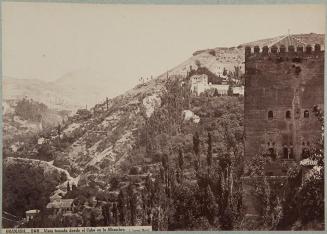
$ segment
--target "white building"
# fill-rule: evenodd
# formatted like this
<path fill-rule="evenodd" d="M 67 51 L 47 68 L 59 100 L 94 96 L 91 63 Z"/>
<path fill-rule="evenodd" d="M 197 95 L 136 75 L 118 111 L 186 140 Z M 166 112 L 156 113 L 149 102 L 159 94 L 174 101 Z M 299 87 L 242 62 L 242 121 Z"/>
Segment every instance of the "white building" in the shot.
<path fill-rule="evenodd" d="M 229 85 L 225 84 L 217 85 L 211 85 L 211 84 L 210 82 L 209 87 L 217 90 L 218 94 L 218 95 L 225 96 L 223 95 L 228 95 L 228 93 Z"/>
<path fill-rule="evenodd" d="M 208 90 L 208 76 L 204 74 L 200 75 L 193 75 L 191 78 L 191 92 L 196 93 L 198 96 L 201 92 L 202 94 L 207 88 Z"/>
<path fill-rule="evenodd" d="M 208 82 L 208 76 L 204 74 L 200 75 L 193 75 L 191 78 L 191 92 L 196 93 L 196 95 L 199 95 L 207 90 L 216 89 L 218 93 L 218 95 L 228 95 L 228 93 L 229 85 L 225 84 L 213 84 Z"/>
<path fill-rule="evenodd" d="M 29 210 L 25 212 L 26 214 L 26 220 L 28 221 L 33 219 L 40 211 L 41 210 L 36 209 L 34 210 Z"/>
<path fill-rule="evenodd" d="M 244 96 L 244 86 L 239 86 L 241 87 L 233 87 L 233 95 Z"/>

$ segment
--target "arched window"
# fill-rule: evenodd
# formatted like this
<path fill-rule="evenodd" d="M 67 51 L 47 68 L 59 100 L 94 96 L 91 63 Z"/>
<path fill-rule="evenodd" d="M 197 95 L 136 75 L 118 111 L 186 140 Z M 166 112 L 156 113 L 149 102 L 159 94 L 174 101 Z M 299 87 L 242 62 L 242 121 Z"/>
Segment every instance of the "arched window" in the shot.
<path fill-rule="evenodd" d="M 283 158 L 288 159 L 289 154 L 288 149 L 286 145 L 284 145 L 283 150 Z"/>
<path fill-rule="evenodd" d="M 304 118 L 309 118 L 309 112 L 310 111 L 306 110 L 304 112 Z"/>
<path fill-rule="evenodd" d="M 275 149 L 271 147 L 268 149 L 268 155 L 269 155 L 271 159 L 275 160 L 276 158 L 276 156 Z"/>
<path fill-rule="evenodd" d="M 289 158 L 292 159 L 294 158 L 294 155 L 293 146 L 290 147 Z"/>
<path fill-rule="evenodd" d="M 289 111 L 286 111 L 286 119 L 290 119 L 291 117 L 291 111 L 287 110 Z"/>
<path fill-rule="evenodd" d="M 273 119 L 273 111 L 268 111 L 268 119 Z"/>

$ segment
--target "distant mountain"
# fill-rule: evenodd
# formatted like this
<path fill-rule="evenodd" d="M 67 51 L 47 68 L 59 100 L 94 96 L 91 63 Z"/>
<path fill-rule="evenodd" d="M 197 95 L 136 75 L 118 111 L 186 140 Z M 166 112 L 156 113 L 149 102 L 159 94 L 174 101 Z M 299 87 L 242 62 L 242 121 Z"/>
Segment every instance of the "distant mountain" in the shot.
<path fill-rule="evenodd" d="M 56 84 L 34 79 L 22 79 L 8 78 L 4 78 L 2 82 L 3 86 L 3 97 L 4 101 L 13 100 L 19 100 L 25 98 L 32 99 L 36 101 L 41 102 L 47 105 L 50 109 L 65 110 L 73 110 L 78 108 L 82 105 L 76 101 L 72 95 L 68 95 L 64 92 L 62 90 L 60 86 Z"/>
<path fill-rule="evenodd" d="M 91 70 L 80 70 L 65 74 L 61 77 L 50 84 L 58 87 L 65 96 L 70 98 L 77 105 L 84 108 L 87 106 L 89 107 L 94 105 L 99 102 L 104 100 L 107 96 L 112 97 L 112 94 L 108 93 L 108 90 L 112 90 L 112 84 L 110 81 L 110 77 L 104 77 Z"/>
<path fill-rule="evenodd" d="M 48 161 L 53 161 L 54 166 L 68 170 L 73 177 L 81 176 L 78 186 L 95 185 L 102 191 L 118 192 L 118 188 L 126 187 L 131 180 L 138 181 L 139 188 L 144 187 L 144 178 L 154 170 L 158 170 L 163 154 L 169 155 L 171 163 L 178 157 L 178 150 L 182 148 L 185 155 L 186 167 L 193 167 L 192 157 L 193 153 L 193 133 L 200 131 L 202 156 L 206 155 L 207 150 L 206 145 L 209 130 L 213 132 L 213 141 L 217 151 L 213 150 L 213 154 L 231 149 L 227 147 L 226 140 L 235 147 L 235 153 L 243 151 L 243 103 L 242 98 L 234 97 L 191 97 L 186 77 L 191 65 L 194 69 L 199 64 L 218 76 L 225 69 L 232 72 L 237 66 L 242 68 L 240 72 L 244 72 L 244 44 L 236 47 L 226 48 L 220 47 L 197 51 L 190 58 L 163 74 L 147 82 L 141 83 L 132 89 L 106 102 L 99 98 L 97 104 L 88 110 L 80 111 L 66 120 L 61 126 L 31 139 L 15 139 L 16 143 L 11 141 L 4 145 L 4 157 L 17 157 L 36 158 Z M 50 101 L 60 97 L 67 102 L 78 103 L 83 106 L 87 103 L 88 99 L 95 98 L 98 90 L 100 95 L 105 95 L 106 88 L 102 82 L 92 82 L 92 75 L 71 73 L 52 83 L 27 80 L 12 80 L 4 83 L 5 98 L 30 95 L 54 105 L 56 101 Z M 307 41 L 320 43 L 321 36 L 299 35 Z M 262 44 L 280 41 L 283 37 L 261 40 Z M 122 176 L 118 181 L 115 188 L 110 183 L 113 176 Z M 131 172 L 132 167 L 140 167 L 140 172 L 139 176 Z M 259 41 L 246 44 L 257 45 Z M 226 131 L 231 134 L 224 136 Z"/>
<path fill-rule="evenodd" d="M 34 79 L 27 79 L 3 78 L 3 100 L 18 100 L 24 98 L 28 98 L 46 104 L 49 108 L 59 110 L 72 110 L 74 111 L 78 109 L 92 106 L 99 102 L 100 100 L 104 100 L 108 92 L 110 82 L 102 77 L 96 75 L 96 74 L 89 71 L 77 71 L 75 72 L 67 73 L 57 80 L 50 82 Z"/>

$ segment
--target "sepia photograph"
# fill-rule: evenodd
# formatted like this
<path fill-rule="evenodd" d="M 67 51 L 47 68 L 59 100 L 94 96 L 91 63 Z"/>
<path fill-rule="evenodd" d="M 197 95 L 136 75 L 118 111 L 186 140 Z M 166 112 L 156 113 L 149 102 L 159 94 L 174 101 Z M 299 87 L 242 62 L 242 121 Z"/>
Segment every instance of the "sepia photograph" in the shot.
<path fill-rule="evenodd" d="M 322 4 L 223 5 L 219 4 L 129 4 L 49 2 L 22 2 L 6 1 L 1 3 L 2 73 L 1 80 L 2 152 L 2 231 L 6 233 L 60 232 L 156 231 L 325 231 L 324 156 L 324 58 L 326 5 Z"/>

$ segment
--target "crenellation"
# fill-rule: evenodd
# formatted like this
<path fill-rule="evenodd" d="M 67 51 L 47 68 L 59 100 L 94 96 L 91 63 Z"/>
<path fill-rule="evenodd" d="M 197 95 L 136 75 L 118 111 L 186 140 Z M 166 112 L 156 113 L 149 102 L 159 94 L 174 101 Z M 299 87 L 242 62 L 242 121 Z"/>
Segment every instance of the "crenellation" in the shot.
<path fill-rule="evenodd" d="M 285 53 L 286 51 L 286 47 L 283 45 L 281 45 L 279 49 L 280 53 Z"/>
<path fill-rule="evenodd" d="M 297 49 L 298 54 L 299 53 L 303 53 L 303 46 L 298 46 Z"/>
<path fill-rule="evenodd" d="M 288 46 L 288 52 L 290 53 L 294 53 L 295 51 L 295 47 L 293 45 L 289 45 L 291 46 Z"/>
<path fill-rule="evenodd" d="M 315 52 L 320 52 L 321 50 L 321 48 L 320 44 L 315 44 L 314 47 Z"/>
<path fill-rule="evenodd" d="M 311 45 L 307 45 L 306 48 L 306 53 L 311 53 L 312 51 L 312 46 Z"/>
<path fill-rule="evenodd" d="M 276 46 L 272 46 L 271 49 L 271 53 L 276 54 L 278 51 L 278 47 Z"/>
<path fill-rule="evenodd" d="M 251 55 L 251 47 L 247 46 L 246 48 L 245 46 L 245 56 Z"/>
<path fill-rule="evenodd" d="M 269 47 L 268 46 L 264 46 L 262 49 L 262 54 L 267 55 L 269 51 Z"/>
<path fill-rule="evenodd" d="M 318 59 L 323 57 L 324 56 L 324 52 L 321 48 L 321 44 L 315 44 L 314 46 L 310 45 L 306 45 L 305 47 L 301 46 L 297 46 L 295 51 L 295 47 L 293 45 L 289 45 L 287 48 L 285 45 L 280 45 L 278 48 L 275 44 L 269 48 L 268 46 L 264 46 L 261 48 L 258 46 L 254 46 L 253 48 L 249 46 L 245 47 L 245 56 L 247 60 L 252 59 L 250 60 L 255 60 L 260 59 L 266 57 L 273 57 L 278 58 L 279 62 L 288 60 L 288 57 L 292 58 L 291 59 L 296 57 L 301 58 L 299 57 L 314 59 Z"/>
<path fill-rule="evenodd" d="M 260 53 L 260 47 L 258 46 L 254 46 L 254 54 L 256 54 Z"/>

